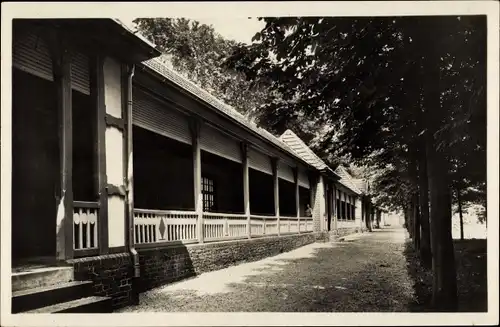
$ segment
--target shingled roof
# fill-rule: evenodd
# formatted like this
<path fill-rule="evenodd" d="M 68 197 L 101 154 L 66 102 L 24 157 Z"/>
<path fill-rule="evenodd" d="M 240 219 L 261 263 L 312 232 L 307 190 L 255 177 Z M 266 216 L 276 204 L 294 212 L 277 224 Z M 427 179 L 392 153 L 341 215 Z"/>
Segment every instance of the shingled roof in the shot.
<path fill-rule="evenodd" d="M 363 193 L 365 194 L 368 193 L 369 186 L 367 181 L 363 179 L 354 179 L 353 177 L 352 181 L 357 188 Z"/>
<path fill-rule="evenodd" d="M 340 165 L 336 168 L 335 172 L 341 177 L 340 182 L 342 184 L 350 189 L 357 194 L 361 194 L 363 193 L 356 185 L 355 180 L 347 171 L 342 165 Z"/>
<path fill-rule="evenodd" d="M 330 167 L 309 148 L 294 132 L 288 129 L 279 138 L 285 143 L 299 156 L 304 160 L 317 169 L 322 172 L 334 176 L 335 180 L 339 180 L 340 176 L 333 171 Z"/>
<path fill-rule="evenodd" d="M 287 144 L 269 132 L 259 127 L 254 123 L 250 122 L 246 117 L 239 112 L 233 107 L 223 102 L 190 80 L 171 69 L 158 58 L 155 58 L 142 62 L 142 64 L 195 96 L 210 105 L 217 110 L 225 115 L 250 129 L 251 131 L 277 146 L 287 153 L 301 161 L 305 161 L 302 157 L 298 156 Z"/>
<path fill-rule="evenodd" d="M 286 144 L 298 155 L 315 168 L 319 170 L 329 169 L 325 162 L 314 153 L 294 132 L 288 129 L 279 138 Z"/>

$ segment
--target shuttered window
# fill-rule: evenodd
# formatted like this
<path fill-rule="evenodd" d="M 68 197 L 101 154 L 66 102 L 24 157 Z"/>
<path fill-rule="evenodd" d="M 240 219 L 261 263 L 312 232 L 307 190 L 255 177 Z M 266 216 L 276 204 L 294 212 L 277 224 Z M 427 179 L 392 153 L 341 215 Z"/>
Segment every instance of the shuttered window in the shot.
<path fill-rule="evenodd" d="M 310 182 L 306 171 L 299 169 L 298 176 L 298 182 L 299 186 L 309 189 L 310 187 Z"/>
<path fill-rule="evenodd" d="M 192 140 L 190 131 L 188 118 L 181 113 L 175 111 L 175 109 L 169 108 L 151 95 L 134 88 L 133 93 L 133 124 L 145 129 L 178 141 L 183 143 L 192 144 Z"/>
<path fill-rule="evenodd" d="M 295 183 L 293 168 L 287 164 L 281 161 L 278 161 L 278 177 L 284 180 L 288 181 L 292 183 Z"/>
<path fill-rule="evenodd" d="M 248 153 L 249 167 L 254 169 L 271 175 L 273 174 L 271 161 L 270 157 L 252 148 L 249 148 Z"/>
<path fill-rule="evenodd" d="M 81 53 L 81 52 L 74 51 L 71 55 L 71 85 L 72 89 L 76 90 L 84 94 L 89 95 L 90 93 L 90 87 L 89 58 L 88 56 Z"/>
<path fill-rule="evenodd" d="M 12 63 L 14 67 L 23 71 L 47 80 L 52 81 L 54 80 L 53 71 L 53 67 L 48 45 L 41 36 L 33 34 L 26 34 L 19 37 L 14 36 L 13 53 Z"/>
<path fill-rule="evenodd" d="M 50 81 L 54 81 L 52 60 L 48 44 L 41 35 L 32 34 L 25 34 L 19 37 L 14 37 L 12 65 L 16 68 L 36 76 Z M 90 90 L 89 57 L 78 51 L 71 51 L 71 88 L 89 96 Z"/>
<path fill-rule="evenodd" d="M 200 137 L 200 145 L 201 149 L 205 151 L 236 162 L 240 163 L 242 162 L 241 155 L 241 151 L 240 144 L 238 140 L 233 139 L 214 128 L 206 124 L 201 126 Z"/>

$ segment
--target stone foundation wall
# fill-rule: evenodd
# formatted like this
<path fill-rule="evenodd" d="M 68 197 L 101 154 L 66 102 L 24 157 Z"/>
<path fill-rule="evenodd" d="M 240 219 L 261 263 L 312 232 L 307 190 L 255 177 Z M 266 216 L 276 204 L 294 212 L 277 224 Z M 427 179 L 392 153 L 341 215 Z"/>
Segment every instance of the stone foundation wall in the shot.
<path fill-rule="evenodd" d="M 132 285 L 133 279 L 133 263 L 128 253 L 115 254 L 105 255 L 75 259 L 68 261 L 74 268 L 75 280 L 92 280 L 94 283 L 93 287 L 95 296 L 108 296 L 113 298 L 113 308 L 117 309 L 134 303 L 137 299 L 136 295 L 133 291 Z"/>

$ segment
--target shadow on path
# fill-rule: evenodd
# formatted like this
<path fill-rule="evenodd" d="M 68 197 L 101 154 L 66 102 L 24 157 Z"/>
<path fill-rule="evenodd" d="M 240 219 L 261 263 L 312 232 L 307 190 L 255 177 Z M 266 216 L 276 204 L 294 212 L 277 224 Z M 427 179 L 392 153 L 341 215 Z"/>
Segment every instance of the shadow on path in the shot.
<path fill-rule="evenodd" d="M 398 228 L 393 230 L 381 230 L 369 233 L 353 242 L 325 243 L 316 243 L 260 261 L 242 264 L 221 270 L 203 274 L 193 279 L 161 287 L 142 294 L 140 306 L 126 308 L 121 312 L 138 312 L 153 311 L 157 312 L 186 311 L 236 312 L 240 311 L 253 312 L 261 311 L 272 312 L 401 312 L 408 311 L 408 304 L 413 301 L 412 284 L 407 272 L 403 252 L 405 236 Z"/>

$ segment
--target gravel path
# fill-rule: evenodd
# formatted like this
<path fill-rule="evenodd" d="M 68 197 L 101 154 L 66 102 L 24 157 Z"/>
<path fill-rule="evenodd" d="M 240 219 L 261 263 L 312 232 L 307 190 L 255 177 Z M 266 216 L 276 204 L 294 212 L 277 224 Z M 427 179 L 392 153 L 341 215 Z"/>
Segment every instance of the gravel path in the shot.
<path fill-rule="evenodd" d="M 411 279 L 408 275 L 403 250 L 406 237 L 403 229 L 386 229 L 346 238 L 345 242 L 327 243 L 316 243 L 266 259 L 200 275 L 192 279 L 164 286 L 141 294 L 140 305 L 123 309 L 119 312 L 164 312 L 181 311 L 204 312 L 376 312 L 407 312 L 414 297 Z"/>

